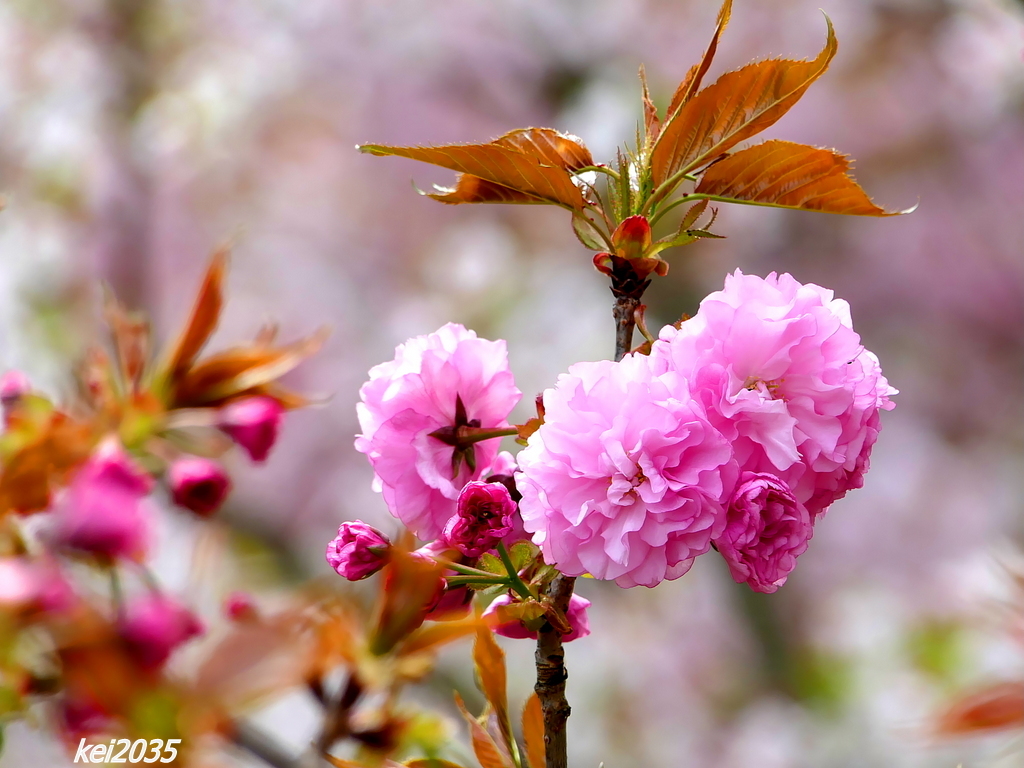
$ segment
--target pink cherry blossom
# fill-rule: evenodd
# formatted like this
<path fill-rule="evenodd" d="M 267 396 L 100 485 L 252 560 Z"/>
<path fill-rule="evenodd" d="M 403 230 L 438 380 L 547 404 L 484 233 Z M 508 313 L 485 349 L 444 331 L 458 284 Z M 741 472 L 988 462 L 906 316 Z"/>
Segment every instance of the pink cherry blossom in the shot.
<path fill-rule="evenodd" d="M 746 583 L 757 592 L 773 593 L 784 583 L 796 564 L 796 558 L 806 550 L 813 532 L 813 526 L 809 513 L 779 478 L 769 474 L 747 472 L 742 475 L 727 511 L 727 521 L 724 531 L 715 541 L 715 545 L 726 561 L 736 583 Z"/>
<path fill-rule="evenodd" d="M 144 554 L 149 524 L 150 512 L 146 498 L 153 486 L 152 478 L 143 471 L 115 440 L 103 444 L 78 470 L 58 502 L 54 518 L 55 538 L 57 544 L 66 548 L 86 552 L 106 558 L 139 558 Z"/>
<path fill-rule="evenodd" d="M 455 447 L 431 434 L 441 430 L 452 431 L 459 427 L 508 428 L 507 417 L 521 396 L 509 369 L 505 342 L 481 339 L 461 325 L 448 324 L 434 333 L 413 338 L 398 347 L 394 359 L 371 368 L 369 381 L 362 386 L 357 411 L 362 431 L 355 443 L 357 449 L 367 455 L 375 473 L 374 487 L 382 493 L 390 511 L 423 540 L 436 539 L 456 510 L 456 500 L 464 484 L 487 475 L 498 451 L 498 440 L 488 439 L 469 446 L 457 456 Z"/>
<path fill-rule="evenodd" d="M 136 599 L 127 605 L 120 629 L 120 634 L 132 654 L 145 668 L 159 668 L 176 648 L 204 631 L 203 625 L 189 610 L 165 595 L 150 594 Z"/>
<path fill-rule="evenodd" d="M 498 543 L 513 532 L 514 520 L 517 513 L 517 507 L 505 484 L 474 481 L 464 486 L 457 500 L 457 512 L 447 523 L 444 530 L 444 539 L 466 557 L 477 558 L 496 547 Z"/>
<path fill-rule="evenodd" d="M 862 347 L 859 335 L 853 331 L 848 303 L 834 297 L 833 292 L 812 284 L 801 284 L 788 274 L 771 274 L 765 279 L 737 271 L 726 279 L 724 290 L 705 297 L 696 315 L 677 328 L 665 327 L 650 353 L 654 372 L 672 371 L 687 380 L 693 397 L 699 400 L 712 423 L 733 442 L 738 464 L 743 471 L 770 473 L 780 478 L 815 518 L 850 489 L 860 487 L 879 428 L 879 410 L 895 407 L 888 398 L 896 392 L 882 376 L 877 358 Z"/>
<path fill-rule="evenodd" d="M 277 438 L 284 408 L 274 399 L 264 396 L 255 396 L 232 402 L 222 409 L 218 426 L 249 454 L 252 460 L 259 463 L 265 461 Z"/>
<path fill-rule="evenodd" d="M 167 477 L 175 504 L 190 510 L 202 516 L 209 516 L 219 508 L 230 491 L 231 483 L 225 471 L 217 462 L 201 457 L 186 457 L 173 462 L 169 467 Z"/>
<path fill-rule="evenodd" d="M 570 575 L 589 573 L 599 579 L 615 580 L 620 586 L 652 585 L 684 575 L 696 557 L 709 549 L 712 537 L 720 533 L 725 522 L 721 500 L 732 491 L 736 476 L 731 445 L 703 416 L 698 404 L 686 394 L 686 381 L 670 373 L 663 377 L 652 376 L 647 357 L 636 355 L 617 363 L 606 361 L 575 364 L 544 394 L 545 422 L 529 439 L 528 445 L 520 454 L 516 483 L 523 496 L 519 507 L 526 529 L 541 548 L 546 561 Z"/>
<path fill-rule="evenodd" d="M 590 601 L 576 594 L 572 594 L 566 614 L 567 619 L 572 630 L 561 638 L 564 643 L 584 637 L 590 634 L 589 620 L 587 610 L 591 605 Z M 514 639 L 537 639 L 538 633 L 530 629 L 521 621 L 512 621 L 494 626 L 494 633 Z M 511 604 L 513 599 L 506 593 L 496 598 L 484 612 L 484 616 L 495 614 L 500 606 Z"/>
<path fill-rule="evenodd" d="M 380 570 L 387 563 L 391 542 L 383 533 L 361 521 L 343 522 L 338 529 L 337 536 L 327 545 L 326 556 L 327 562 L 338 574 L 351 581 L 364 579 Z"/>

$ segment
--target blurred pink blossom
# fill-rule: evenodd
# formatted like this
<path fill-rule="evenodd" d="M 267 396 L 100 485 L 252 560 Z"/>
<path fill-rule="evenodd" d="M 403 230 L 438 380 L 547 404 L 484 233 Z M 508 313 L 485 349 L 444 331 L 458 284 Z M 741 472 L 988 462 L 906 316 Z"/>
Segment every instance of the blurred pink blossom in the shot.
<path fill-rule="evenodd" d="M 178 646 L 203 633 L 204 626 L 189 610 L 165 595 L 148 594 L 133 601 L 127 605 L 120 629 L 121 636 L 133 654 L 144 667 L 155 668 L 161 666 Z"/>
<path fill-rule="evenodd" d="M 26 374 L 19 370 L 9 370 L 0 377 L 0 402 L 4 407 L 8 407 L 15 402 L 23 395 L 27 393 L 31 390 L 31 384 Z"/>
<path fill-rule="evenodd" d="M 173 462 L 168 469 L 168 480 L 175 504 L 190 510 L 202 516 L 207 516 L 218 510 L 231 489 L 231 481 L 221 465 L 214 461 L 201 457 L 186 457 Z"/>
<path fill-rule="evenodd" d="M 505 342 L 481 339 L 461 325 L 449 323 L 433 334 L 416 337 L 397 347 L 394 360 L 372 367 L 369 380 L 362 386 L 357 411 L 362 432 L 356 439 L 356 448 L 367 455 L 375 473 L 374 488 L 381 491 L 390 511 L 423 540 L 436 539 L 456 510 L 456 500 L 465 483 L 487 475 L 499 449 L 498 440 L 488 439 L 469 446 L 466 460 L 457 460 L 455 447 L 431 435 L 438 430 L 462 427 L 507 428 L 507 417 L 521 396 L 509 369 Z"/>
<path fill-rule="evenodd" d="M 570 575 L 590 574 L 599 579 L 615 580 L 620 586 L 654 586 L 663 580 L 681 577 L 689 568 L 695 557 L 707 551 L 725 523 L 721 500 L 732 491 L 736 476 L 732 449 L 725 437 L 706 420 L 700 406 L 685 393 L 686 381 L 675 376 L 653 377 L 648 358 L 634 354 L 617 363 L 609 361 L 578 363 L 560 376 L 555 388 L 544 391 L 545 421 L 519 456 L 518 487 L 523 496 L 519 506 L 526 528 L 543 551 L 545 560 Z"/>
<path fill-rule="evenodd" d="M 152 478 L 126 453 L 118 442 L 111 440 L 101 445 L 77 472 L 59 500 L 54 518 L 55 540 L 61 546 L 107 558 L 140 558 L 145 552 L 150 510 L 146 498 L 153 486 Z"/>
<path fill-rule="evenodd" d="M 247 452 L 253 461 L 259 462 L 265 461 L 277 438 L 283 412 L 282 406 L 272 398 L 264 396 L 256 396 L 231 403 L 223 408 L 220 415 L 219 427 Z"/>

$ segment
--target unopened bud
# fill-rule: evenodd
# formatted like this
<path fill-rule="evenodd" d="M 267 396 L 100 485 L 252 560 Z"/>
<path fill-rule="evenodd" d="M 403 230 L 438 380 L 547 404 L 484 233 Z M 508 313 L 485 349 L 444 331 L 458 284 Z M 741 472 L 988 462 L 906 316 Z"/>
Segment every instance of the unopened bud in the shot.
<path fill-rule="evenodd" d="M 230 490 L 231 485 L 230 480 L 223 468 L 217 462 L 201 457 L 187 457 L 173 462 L 168 471 L 168 480 L 175 504 L 190 510 L 201 516 L 209 516 L 220 507 Z"/>
<path fill-rule="evenodd" d="M 254 462 L 264 462 L 276 440 L 284 408 L 275 399 L 264 396 L 257 396 L 234 402 L 226 406 L 221 412 L 218 426 L 249 454 Z"/>
<path fill-rule="evenodd" d="M 391 546 L 391 542 L 383 533 L 361 521 L 344 522 L 339 528 L 337 536 L 327 545 L 326 558 L 327 562 L 338 574 L 351 581 L 361 580 L 377 572 L 387 563 Z"/>

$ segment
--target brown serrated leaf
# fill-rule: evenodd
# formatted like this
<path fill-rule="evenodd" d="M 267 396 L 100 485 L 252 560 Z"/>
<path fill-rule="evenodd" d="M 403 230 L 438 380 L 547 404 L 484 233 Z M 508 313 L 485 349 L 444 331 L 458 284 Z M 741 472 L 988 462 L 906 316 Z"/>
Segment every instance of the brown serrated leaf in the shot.
<path fill-rule="evenodd" d="M 396 147 L 370 144 L 358 146 L 359 151 L 381 156 L 399 156 L 451 169 L 525 194 L 544 202 L 560 205 L 575 210 L 585 207 L 583 195 L 574 183 L 570 174 L 564 168 L 545 164 L 536 155 L 528 155 L 518 149 L 495 143 L 488 144 L 450 145 L 431 147 Z"/>
<path fill-rule="evenodd" d="M 718 42 L 730 19 L 731 14 L 732 0 L 724 0 L 723 4 L 719 10 L 716 21 L 716 28 L 711 41 L 700 62 L 692 67 L 673 95 L 666 114 L 666 122 L 670 122 L 676 114 L 680 107 L 688 101 L 699 91 L 701 83 L 711 64 L 717 49 Z"/>
<path fill-rule="evenodd" d="M 589 151 L 578 137 L 548 128 L 530 128 L 511 130 L 491 143 L 514 149 L 539 160 L 542 164 L 557 167 L 571 172 L 594 166 L 594 161 Z"/>
<path fill-rule="evenodd" d="M 482 768 L 515 768 L 510 758 L 504 754 L 498 745 L 480 722 L 468 712 L 460 695 L 455 691 L 454 696 L 457 707 L 469 726 L 473 750 Z"/>
<path fill-rule="evenodd" d="M 219 405 L 238 396 L 262 393 L 263 389 L 296 367 L 320 348 L 328 333 L 327 329 L 321 329 L 309 337 L 281 347 L 252 346 L 235 348 L 210 356 L 192 367 L 176 384 L 171 401 L 171 408 L 182 408 Z"/>
<path fill-rule="evenodd" d="M 498 645 L 490 629 L 483 627 L 478 630 L 473 649 L 474 664 L 482 692 L 496 714 L 500 733 L 507 749 L 510 753 L 514 750 L 512 731 L 507 702 L 507 678 L 504 652 Z"/>
<path fill-rule="evenodd" d="M 639 76 L 642 88 L 642 99 L 644 118 L 644 134 L 648 143 L 652 143 L 656 140 L 661 129 L 661 122 L 659 117 L 657 108 L 651 98 L 645 70 L 644 66 L 641 64 L 639 71 Z"/>
<path fill-rule="evenodd" d="M 544 733 L 544 720 L 542 707 L 539 698 L 534 692 L 527 700 L 522 713 L 522 728 L 527 760 L 530 768 L 544 768 L 546 764 Z"/>
<path fill-rule="evenodd" d="M 468 174 L 459 174 L 455 186 L 450 188 L 438 188 L 438 192 L 423 194 L 441 203 L 450 204 L 492 203 L 501 204 L 547 204 L 547 201 L 538 198 L 505 186 Z"/>
<path fill-rule="evenodd" d="M 898 215 L 903 212 L 888 212 L 874 204 L 849 173 L 849 159 L 833 151 L 780 140 L 771 140 L 727 156 L 707 169 L 694 191 L 697 195 L 707 195 L 722 201 L 851 215 L 880 216 Z"/>
<path fill-rule="evenodd" d="M 122 380 L 129 391 L 137 392 L 149 354 L 150 336 L 149 322 L 142 318 L 127 311 L 114 296 L 108 294 L 105 301 L 104 314 L 110 330 L 120 370 Z"/>
<path fill-rule="evenodd" d="M 654 184 L 659 185 L 678 173 L 688 173 L 713 161 L 740 142 L 766 129 L 784 115 L 802 96 L 807 89 L 827 68 L 838 48 L 831 21 L 826 17 L 828 29 L 826 44 L 815 60 L 803 61 L 774 59 L 754 63 L 724 75 L 680 106 L 675 116 L 663 129 L 651 157 Z"/>
<path fill-rule="evenodd" d="M 1005 682 L 977 692 L 958 701 L 940 716 L 936 725 L 936 730 L 939 734 L 949 736 L 969 734 L 975 732 L 1024 727 L 1024 682 Z"/>
<path fill-rule="evenodd" d="M 173 347 L 165 367 L 168 376 L 173 382 L 186 372 L 207 342 L 217 326 L 223 305 L 223 285 L 226 273 L 229 250 L 226 246 L 217 250 L 212 256 L 194 305 L 180 337 Z"/>

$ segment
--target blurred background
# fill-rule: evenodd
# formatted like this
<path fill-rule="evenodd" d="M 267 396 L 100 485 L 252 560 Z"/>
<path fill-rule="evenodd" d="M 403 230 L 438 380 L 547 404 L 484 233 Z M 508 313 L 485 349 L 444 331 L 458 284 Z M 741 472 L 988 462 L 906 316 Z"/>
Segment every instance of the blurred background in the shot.
<path fill-rule="evenodd" d="M 189 597 L 198 610 L 216 618 L 222 594 L 240 586 L 268 596 L 329 572 L 323 547 L 341 521 L 358 517 L 389 531 L 395 529 L 354 440 L 357 391 L 371 365 L 391 358 L 396 344 L 455 320 L 490 338 L 506 338 L 523 401 L 515 415 L 526 419 L 533 398 L 573 361 L 611 356 L 611 296 L 560 208 L 485 206 L 444 207 L 417 195 L 411 184 L 451 183 L 452 174 L 404 160 L 359 155 L 356 143 L 425 144 L 488 140 L 515 127 L 547 126 L 578 134 L 601 162 L 633 136 L 641 112 L 637 68 L 643 63 L 660 107 L 711 38 L 716 5 L 692 0 L 446 0 L 430 3 L 382 0 L 8 0 L 0 5 L 0 187 L 8 206 L 0 216 L 0 365 L 24 369 L 38 387 L 57 395 L 69 387 L 68 365 L 94 333 L 101 282 L 150 314 L 164 339 L 183 321 L 209 252 L 222 241 L 234 242 L 229 306 L 214 346 L 250 336 L 267 318 L 280 321 L 284 337 L 298 337 L 325 323 L 334 329 L 326 348 L 290 378 L 294 388 L 330 397 L 324 407 L 293 414 L 266 468 L 234 465 L 237 488 L 223 517 L 234 564 Z M 1024 3 L 1007 0 L 738 0 L 711 76 L 759 57 L 812 58 L 825 40 L 821 5 L 835 23 L 841 49 L 830 70 L 766 136 L 837 148 L 857 159 L 856 178 L 886 208 L 921 207 L 909 217 L 869 220 L 740 206 L 722 207 L 715 230 L 729 239 L 701 242 L 669 256 L 672 271 L 646 294 L 654 327 L 689 312 L 735 268 L 763 275 L 775 269 L 831 288 L 851 303 L 856 327 L 900 393 L 876 447 L 867 485 L 832 507 L 786 588 L 770 598 L 737 588 L 715 557 L 701 558 L 687 577 L 648 591 L 586 581 L 579 590 L 592 601 L 592 636 L 568 646 L 572 765 L 821 768 L 1019 765 L 1021 735 L 935 739 L 932 718 L 952 697 L 977 685 L 1024 677 L 1024 645 L 1012 637 L 1001 606 L 1009 588 L 1002 567 L 1024 548 L 1024 442 Z M 197 532 L 168 517 L 156 568 L 172 589 L 189 586 Z M 297 751 L 317 729 L 316 709 L 298 694 L 263 711 L 257 720 Z M 2 766 L 61 765 L 67 759 L 46 735 L 21 725 L 9 728 Z M 446 654 L 441 671 L 418 695 L 447 707 L 452 686 L 473 689 L 465 644 Z M 514 701 L 532 686 L 532 644 L 508 641 Z"/>

